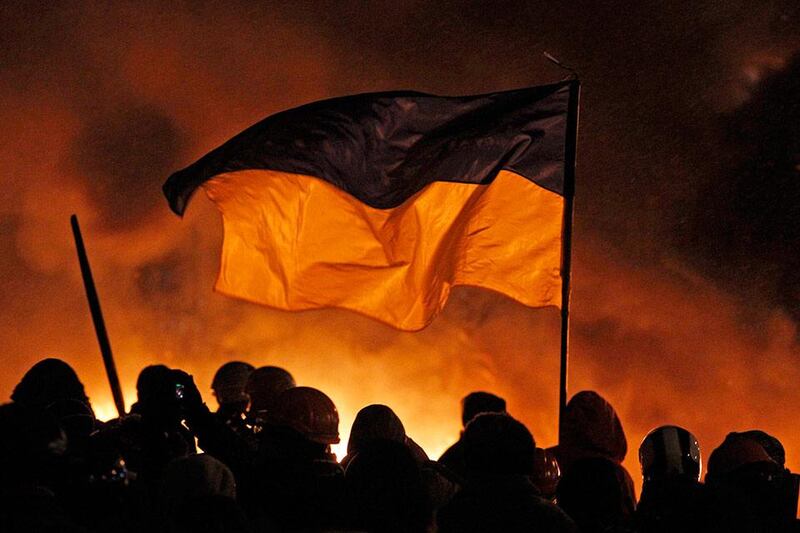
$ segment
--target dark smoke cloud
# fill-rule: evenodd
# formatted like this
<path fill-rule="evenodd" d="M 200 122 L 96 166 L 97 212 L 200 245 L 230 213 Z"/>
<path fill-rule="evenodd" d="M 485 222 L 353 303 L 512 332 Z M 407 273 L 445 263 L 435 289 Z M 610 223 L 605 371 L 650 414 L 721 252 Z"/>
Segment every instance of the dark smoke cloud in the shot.
<path fill-rule="evenodd" d="M 734 156 L 717 183 L 710 184 L 702 193 L 703 203 L 697 220 L 695 250 L 707 263 L 709 270 L 729 283 L 748 286 L 747 296 L 759 301 L 776 301 L 800 321 L 800 186 L 800 53 L 788 63 L 784 69 L 767 76 L 755 89 L 751 98 L 723 120 L 728 144 Z"/>
<path fill-rule="evenodd" d="M 90 199 L 100 213 L 100 223 L 112 231 L 140 223 L 161 204 L 160 183 L 177 165 L 185 145 L 184 136 L 175 123 L 168 115 L 154 106 L 143 104 L 133 104 L 113 108 L 106 113 L 88 118 L 75 138 L 70 156 L 70 162 L 76 166 L 76 174 L 82 178 Z"/>

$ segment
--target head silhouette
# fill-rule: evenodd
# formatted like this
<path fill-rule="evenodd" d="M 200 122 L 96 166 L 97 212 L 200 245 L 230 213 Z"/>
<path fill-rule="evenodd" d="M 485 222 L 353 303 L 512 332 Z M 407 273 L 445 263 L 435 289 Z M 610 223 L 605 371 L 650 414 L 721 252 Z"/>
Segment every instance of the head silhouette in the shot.
<path fill-rule="evenodd" d="M 470 393 L 462 399 L 462 426 L 465 427 L 473 418 L 479 414 L 488 412 L 493 413 L 502 413 L 506 412 L 506 404 L 505 400 L 491 393 L 478 391 Z"/>
<path fill-rule="evenodd" d="M 14 402 L 36 408 L 45 409 L 51 404 L 60 400 L 76 400 L 90 406 L 84 387 L 77 375 L 70 365 L 59 359 L 49 358 L 38 362 L 28 370 L 12 393 L 11 398 Z"/>
<path fill-rule="evenodd" d="M 468 476 L 532 475 L 536 445 L 531 433 L 523 424 L 505 413 L 483 413 L 472 419 L 464 430 L 463 438 L 466 468 Z"/>

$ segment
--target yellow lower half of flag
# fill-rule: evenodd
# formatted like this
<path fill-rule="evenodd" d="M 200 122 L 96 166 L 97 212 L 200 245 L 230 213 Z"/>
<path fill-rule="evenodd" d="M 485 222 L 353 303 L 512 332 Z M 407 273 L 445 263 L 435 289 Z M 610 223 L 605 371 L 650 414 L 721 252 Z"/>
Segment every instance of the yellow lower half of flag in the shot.
<path fill-rule="evenodd" d="M 492 289 L 531 307 L 561 306 L 560 268 L 564 198 L 512 172 L 502 171 L 490 185 L 444 182 L 434 182 L 396 208 L 374 209 L 325 181 L 311 176 L 263 170 L 248 170 L 219 175 L 202 186 L 223 215 L 224 241 L 217 290 L 230 296 L 284 310 L 301 310 L 336 307 L 359 312 L 404 330 L 423 329 L 445 305 L 452 286 L 469 285 Z"/>

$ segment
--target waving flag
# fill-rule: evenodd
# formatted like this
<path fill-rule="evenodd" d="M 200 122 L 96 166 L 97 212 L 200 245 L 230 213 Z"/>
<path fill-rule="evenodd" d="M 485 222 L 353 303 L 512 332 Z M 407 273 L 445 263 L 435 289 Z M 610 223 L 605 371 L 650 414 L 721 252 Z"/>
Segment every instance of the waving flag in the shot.
<path fill-rule="evenodd" d="M 471 285 L 496 290 L 529 306 L 561 306 L 561 259 L 570 100 L 578 82 L 565 83 L 476 96 L 442 97 L 412 92 L 370 93 L 315 102 L 267 117 L 169 178 L 163 188 L 172 209 L 181 216 L 193 192 L 201 186 L 223 215 L 224 233 L 221 268 L 215 289 L 225 294 L 284 310 L 336 307 L 356 311 L 408 331 L 424 328 L 445 304 L 452 286 Z"/>

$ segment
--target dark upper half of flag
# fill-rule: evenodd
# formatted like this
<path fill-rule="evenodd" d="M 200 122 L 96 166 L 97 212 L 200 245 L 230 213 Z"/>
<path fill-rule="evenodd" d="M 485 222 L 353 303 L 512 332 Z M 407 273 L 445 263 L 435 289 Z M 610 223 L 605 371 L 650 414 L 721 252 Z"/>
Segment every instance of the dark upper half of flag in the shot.
<path fill-rule="evenodd" d="M 186 168 L 170 176 L 162 188 L 173 211 L 182 215 L 191 196 L 197 187 L 216 175 L 238 171 L 263 169 L 312 176 L 325 180 L 372 207 L 382 209 L 396 207 L 434 181 L 486 184 L 491 182 L 500 170 L 510 170 L 553 192 L 563 194 L 566 131 L 570 92 L 578 82 L 570 81 L 556 84 L 474 96 L 443 97 L 414 92 L 388 92 L 363 94 L 318 101 L 275 114 L 250 127 Z"/>

